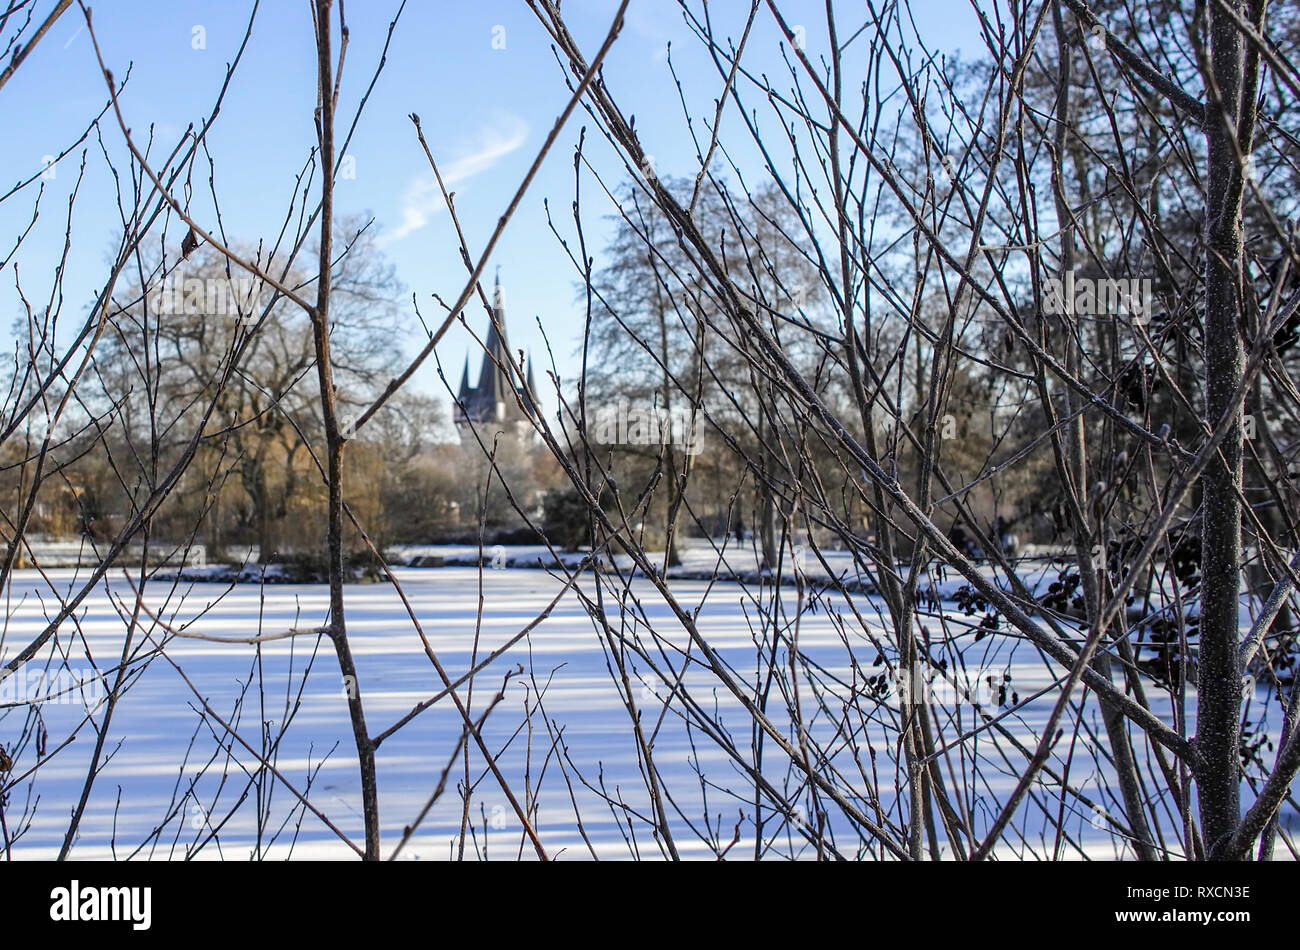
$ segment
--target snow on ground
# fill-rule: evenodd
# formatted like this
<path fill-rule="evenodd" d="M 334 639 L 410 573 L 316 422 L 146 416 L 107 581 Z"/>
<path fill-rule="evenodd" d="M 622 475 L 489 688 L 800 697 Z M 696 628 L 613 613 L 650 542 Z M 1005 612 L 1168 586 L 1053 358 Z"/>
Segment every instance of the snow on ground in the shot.
<path fill-rule="evenodd" d="M 362 840 L 359 781 L 344 689 L 330 642 L 312 632 L 325 621 L 329 599 L 324 586 L 191 583 L 152 583 L 134 633 L 129 688 L 114 712 L 105 749 L 107 762 L 94 786 L 72 857 L 344 858 L 353 852 L 319 816 L 303 810 L 298 793 L 355 843 Z M 573 590 L 521 638 L 562 589 L 563 580 L 543 570 L 397 569 L 396 576 L 433 654 L 453 679 L 513 638 L 514 646 L 459 693 L 480 716 L 510 670 L 520 668 L 482 732 L 514 794 L 536 809 L 535 825 L 549 854 L 577 858 L 662 854 L 642 819 L 651 809 L 631 722 L 611 672 L 608 645 Z M 712 857 L 700 834 L 726 848 L 742 811 L 753 817 L 753 785 L 721 748 L 674 712 L 659 715 L 667 687 L 629 656 L 634 695 L 646 730 L 654 728 L 653 752 L 670 804 L 675 843 L 681 856 Z M 5 815 L 18 859 L 57 856 L 95 741 L 82 704 L 46 702 L 39 707 L 50 740 L 42 757 L 31 744 L 14 748 L 30 706 L 0 709 L 0 739 L 16 760 Z M 346 590 L 346 618 L 371 736 L 379 735 L 443 687 L 394 586 L 356 583 Z M 384 853 L 388 855 L 429 799 L 460 736 L 462 720 L 445 696 L 382 743 L 377 753 Z M 809 732 L 826 740 L 847 696 L 881 670 L 871 638 L 842 601 L 829 600 L 799 618 L 799 646 L 828 701 L 819 712 L 804 681 L 801 706 Z M 742 755 L 750 756 L 750 720 L 714 674 L 702 667 L 685 631 L 650 583 L 640 578 L 623 610 L 605 594 L 603 611 L 615 636 L 643 633 L 646 620 L 665 637 L 652 654 L 661 669 L 681 670 L 694 699 L 722 718 Z M 935 638 L 945 630 L 967 646 L 967 665 L 1005 674 L 1021 698 L 1047 690 L 1001 722 L 1016 740 L 1031 748 L 1051 708 L 1050 678 L 1036 650 L 1000 631 L 974 642 L 973 623 L 950 604 L 927 621 Z M 739 680 L 752 685 L 758 668 L 763 608 L 737 584 L 674 579 L 671 589 Z M 58 630 L 57 649 L 75 672 L 89 669 L 90 658 L 112 680 L 134 594 L 121 576 L 96 590 Z M 506 796 L 474 748 L 469 757 L 473 837 L 465 843 L 466 856 L 532 857 Z M 0 653 L 6 660 L 38 633 L 81 571 L 16 572 L 9 598 Z M 833 764 L 858 788 L 857 767 L 875 753 L 885 813 L 896 821 L 894 747 L 897 711 L 887 696 L 852 741 L 835 743 Z M 449 773 L 446 789 L 401 854 L 406 859 L 448 858 L 457 851 L 466 764 L 461 756 Z M 1023 757 L 986 739 L 980 747 L 988 780 L 966 797 L 978 821 L 987 823 L 1016 781 Z M 1067 798 L 1067 826 L 1080 847 L 1064 847 L 1061 857 L 1118 855 L 1101 817 Z M 1107 774 L 1080 754 L 1070 784 L 1118 814 Z M 764 772 L 777 787 L 795 787 L 797 773 L 769 740 Z M 1023 805 L 1024 824 L 1037 831 L 1062 802 L 1038 794 Z M 876 598 L 859 594 L 853 604 L 871 632 L 883 630 L 884 614 Z M 165 634 L 148 616 L 203 639 L 172 637 L 162 658 L 146 655 Z M 754 856 L 753 824 L 744 821 L 730 857 Z M 775 851 L 806 858 L 814 852 L 795 835 L 782 834 Z M 260 632 L 307 631 L 259 645 L 223 641 Z M 837 848 L 854 857 L 860 844 L 841 820 L 835 823 Z M 218 717 L 275 767 L 283 782 L 266 775 L 253 752 L 231 738 Z M 768 710 L 779 729 L 790 730 L 778 685 Z M 1050 856 L 1053 841 L 1032 836 L 1029 843 Z M 781 603 L 791 620 L 797 597 L 791 589 Z M 976 724 L 968 706 L 959 728 Z M 579 585 L 594 597 L 589 575 Z M 75 741 L 56 744 L 76 728 Z M 1084 714 L 1097 723 L 1095 703 Z M 697 547 L 689 558 L 707 563 Z"/>

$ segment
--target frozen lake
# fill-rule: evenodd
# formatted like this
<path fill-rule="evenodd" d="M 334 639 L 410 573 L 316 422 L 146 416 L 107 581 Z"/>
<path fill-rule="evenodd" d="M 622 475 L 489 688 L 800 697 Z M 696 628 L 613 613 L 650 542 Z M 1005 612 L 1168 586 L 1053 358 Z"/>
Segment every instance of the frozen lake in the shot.
<path fill-rule="evenodd" d="M 113 678 L 130 628 L 127 688 L 116 706 L 72 858 L 348 858 L 363 839 L 358 771 L 344 688 L 330 641 L 313 632 L 327 619 L 328 593 L 323 586 L 151 582 L 133 627 L 134 591 L 120 574 L 88 596 L 40 655 L 40 665 Z M 515 798 L 528 810 L 549 857 L 663 856 L 667 846 L 653 835 L 645 766 L 613 659 L 621 657 L 662 787 L 675 850 L 683 857 L 815 856 L 815 850 L 765 803 L 761 842 L 755 835 L 755 733 L 749 718 L 652 584 L 637 579 L 620 601 L 585 575 L 574 590 L 544 570 L 397 569 L 397 578 L 433 653 L 453 679 L 508 643 L 507 650 L 457 691 L 478 717 L 516 669 L 481 732 Z M 888 622 L 876 597 L 827 595 L 799 614 L 797 684 L 806 734 L 843 794 L 882 825 L 900 826 L 897 695 L 872 680 L 885 670 L 875 639 Z M 936 657 L 964 663 L 998 725 L 954 742 L 982 722 L 973 707 L 949 701 L 936 726 L 955 750 L 944 765 L 976 829 L 986 826 L 1016 781 L 1057 693 L 1038 651 L 1002 631 L 981 635 L 977 623 L 946 601 L 942 612 L 923 619 Z M 96 740 L 84 703 L 14 704 L 0 711 L 0 740 L 14 758 L 5 817 L 15 859 L 57 856 Z M 422 811 L 448 765 L 445 790 L 401 851 L 401 859 L 442 859 L 460 853 L 467 756 L 452 757 L 464 723 L 446 695 L 381 742 L 376 756 L 385 858 Z M 800 601 L 791 587 L 778 599 L 732 584 L 682 580 L 670 586 L 730 675 L 797 746 L 791 719 L 789 649 Z M 1046 782 L 1025 799 L 1003 856 L 1122 857 L 1126 849 L 1107 830 L 1107 814 L 1122 814 L 1110 788 L 1106 756 L 1070 734 L 1076 719 L 1100 729 L 1098 707 L 1089 695 L 1080 713 L 1068 715 L 1051 766 L 1069 788 Z M 346 589 L 346 617 L 371 737 L 379 736 L 443 690 L 441 681 L 395 588 L 388 584 L 356 584 Z M 473 744 L 468 753 L 470 834 L 463 843 L 465 857 L 512 858 L 534 854 L 500 785 Z M 6 661 L 43 629 L 78 576 L 71 570 L 17 572 L 8 599 L 2 652 Z M 822 794 L 810 797 L 790 756 L 767 736 L 758 767 L 765 780 L 800 802 L 795 822 L 825 808 L 838 855 L 883 857 Z M 48 738 L 40 755 L 34 725 L 25 744 L 17 743 L 38 708 Z M 1257 714 L 1277 698 L 1262 687 L 1253 700 Z M 1156 694 L 1152 706 L 1167 721 L 1173 707 Z M 1068 835 L 1042 830 L 1061 813 Z M 962 781 L 976 761 L 983 767 L 979 781 Z M 700 716 L 718 721 L 723 730 L 702 729 Z M 1005 675 L 1003 695 L 986 678 Z M 224 642 L 261 634 L 266 643 Z"/>

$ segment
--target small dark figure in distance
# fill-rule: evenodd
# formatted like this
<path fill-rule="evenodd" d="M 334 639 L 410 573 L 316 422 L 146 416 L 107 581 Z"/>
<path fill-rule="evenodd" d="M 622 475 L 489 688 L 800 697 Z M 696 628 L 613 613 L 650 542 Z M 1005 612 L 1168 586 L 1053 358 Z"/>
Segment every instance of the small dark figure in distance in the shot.
<path fill-rule="evenodd" d="M 1011 529 L 1011 523 L 999 515 L 995 524 L 995 532 L 999 549 L 1008 558 L 1015 558 L 1018 550 L 1018 539 Z"/>

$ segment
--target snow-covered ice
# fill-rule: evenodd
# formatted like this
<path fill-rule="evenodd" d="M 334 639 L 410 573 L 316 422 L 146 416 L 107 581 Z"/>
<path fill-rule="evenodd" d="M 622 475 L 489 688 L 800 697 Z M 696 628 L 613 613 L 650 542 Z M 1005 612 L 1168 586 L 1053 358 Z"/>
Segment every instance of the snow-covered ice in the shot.
<path fill-rule="evenodd" d="M 325 622 L 329 598 L 324 586 L 154 582 L 134 628 L 128 688 L 114 711 L 104 756 L 71 856 L 82 858 L 348 857 L 354 853 L 321 818 L 300 806 L 296 791 L 358 846 L 363 838 L 358 772 L 344 689 L 330 641 L 313 632 Z M 595 586 L 589 575 L 560 599 L 547 617 L 522 636 L 563 588 L 563 579 L 544 570 L 447 568 L 395 571 L 430 648 L 453 679 L 508 641 L 515 645 L 457 692 L 481 715 L 511 669 L 516 671 L 482 733 L 512 791 L 528 808 L 549 856 L 661 856 L 664 852 L 645 819 L 652 811 L 634 731 L 611 666 L 610 645 L 593 619 Z M 799 618 L 801 702 L 806 728 L 825 745 L 845 788 L 863 790 L 862 769 L 876 777 L 883 819 L 898 823 L 897 706 L 889 696 L 872 701 L 863 681 L 882 671 L 869 633 L 884 631 L 887 616 L 874 596 L 856 595 L 852 606 L 830 596 Z M 754 784 L 719 743 L 683 716 L 680 698 L 662 710 L 669 689 L 629 650 L 624 657 L 667 802 L 675 847 L 683 857 L 711 857 L 738 836 L 727 857 L 754 857 Z M 38 707 L 49 742 L 40 756 L 33 742 L 14 748 L 30 705 L 0 711 L 0 740 L 15 758 L 5 816 L 17 858 L 55 857 L 81 789 L 95 736 L 80 703 L 44 703 Z M 1006 673 L 1009 692 L 1033 699 L 1000 720 L 1005 736 L 986 733 L 967 747 L 986 767 L 982 781 L 961 794 L 977 823 L 989 823 L 1025 761 L 1015 744 L 1031 750 L 1056 694 L 1039 652 L 1002 630 L 974 641 L 975 622 L 949 604 L 926 625 L 964 645 L 967 668 Z M 394 586 L 377 582 L 346 587 L 346 619 L 371 736 L 380 735 L 443 687 Z M 663 674 L 680 674 L 693 702 L 722 722 L 737 754 L 751 761 L 753 733 L 748 719 L 649 580 L 637 579 L 623 605 L 605 592 L 601 602 L 613 642 L 637 636 Z M 461 735 L 462 720 L 446 696 L 382 742 L 377 752 L 383 852 L 387 856 L 426 804 Z M 774 605 L 735 584 L 673 579 L 670 588 L 738 682 L 753 691 L 761 661 L 773 648 L 762 614 Z M 135 594 L 120 573 L 85 600 L 40 657 L 64 656 L 74 672 L 97 668 L 112 681 Z M 1073 842 L 1054 852 L 1063 857 L 1124 855 L 1101 814 L 1040 787 L 1021 807 L 1028 842 L 1008 841 L 1005 856 L 1051 856 L 1056 848 L 1044 816 L 1063 808 Z M 500 786 L 471 747 L 469 857 L 528 858 L 534 854 Z M 69 570 L 15 573 L 1 650 L 6 660 L 38 633 L 79 574 Z M 445 791 L 401 853 L 404 859 L 450 857 L 459 849 L 465 757 L 453 761 Z M 1106 809 L 1118 810 L 1105 767 L 1078 750 L 1069 783 Z M 766 854 L 809 857 L 816 852 L 765 805 L 765 838 L 786 826 Z M 778 788 L 798 789 L 800 774 L 769 738 L 764 755 L 763 775 Z M 778 666 L 784 672 L 798 596 L 788 587 L 780 602 Z M 845 857 L 872 855 L 842 818 L 832 820 L 836 847 Z M 793 736 L 779 678 L 766 702 L 773 724 Z M 854 732 L 835 739 L 836 723 L 856 703 Z M 219 640 L 304 632 L 254 645 Z M 150 613 L 175 630 L 211 638 L 168 637 Z M 963 708 L 960 732 L 979 724 L 970 706 Z M 956 739 L 959 723 L 944 723 L 945 739 Z M 1100 724 L 1091 697 L 1082 715 Z M 228 735 L 220 717 L 259 755 Z M 1155 699 L 1157 711 L 1168 721 L 1170 704 Z M 262 754 L 283 781 L 258 766 Z M 1051 764 L 1061 769 L 1069 738 Z M 165 639 L 165 658 L 151 653 Z M 1277 704 L 1261 687 L 1259 701 Z"/>

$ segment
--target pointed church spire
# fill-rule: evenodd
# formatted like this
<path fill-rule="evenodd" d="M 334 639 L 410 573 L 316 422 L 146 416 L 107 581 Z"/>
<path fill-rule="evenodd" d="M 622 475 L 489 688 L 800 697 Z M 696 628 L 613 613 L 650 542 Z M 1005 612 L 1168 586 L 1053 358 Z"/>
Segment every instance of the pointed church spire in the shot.
<path fill-rule="evenodd" d="M 527 367 L 524 396 L 525 404 L 530 413 L 537 414 L 538 408 L 536 397 L 536 386 L 533 367 L 533 363 L 530 352 L 526 361 Z"/>
<path fill-rule="evenodd" d="M 457 408 L 458 423 L 507 422 L 525 423 L 527 416 L 536 413 L 534 382 L 530 359 L 528 363 L 526 382 L 518 394 L 510 376 L 510 365 L 516 365 L 510 350 L 507 335 L 504 292 L 498 267 L 494 288 L 493 300 L 481 364 L 476 384 L 470 387 L 468 373 L 468 355 L 462 375 L 459 402 L 464 408 Z M 519 401 L 523 401 L 523 413 L 520 412 Z"/>
<path fill-rule="evenodd" d="M 467 399 L 470 393 L 469 380 L 468 374 L 469 370 L 469 358 L 467 353 L 464 362 L 463 370 L 457 398 L 462 402 Z"/>
<path fill-rule="evenodd" d="M 504 295 L 498 274 L 494 290 L 492 321 L 489 326 L 478 385 L 483 402 L 489 414 L 502 421 L 512 401 L 508 370 L 511 359 L 506 333 Z"/>

